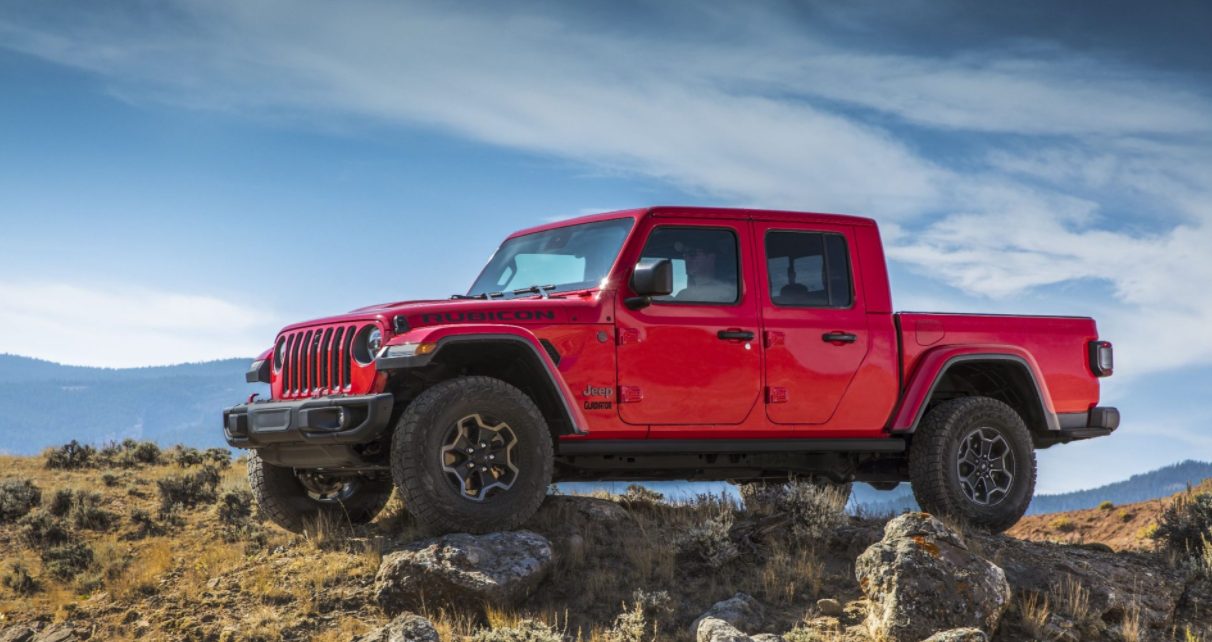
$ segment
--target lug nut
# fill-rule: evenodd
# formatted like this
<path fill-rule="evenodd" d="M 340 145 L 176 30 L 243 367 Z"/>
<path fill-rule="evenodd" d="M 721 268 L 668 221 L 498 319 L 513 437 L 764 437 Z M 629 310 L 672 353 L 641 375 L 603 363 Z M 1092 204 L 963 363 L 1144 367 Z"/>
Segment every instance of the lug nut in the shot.
<path fill-rule="evenodd" d="M 490 454 L 488 457 L 489 460 L 493 460 L 495 459 L 495 455 Z"/>
<path fill-rule="evenodd" d="M 480 471 L 485 472 L 488 470 L 487 467 L 481 467 Z"/>
<path fill-rule="evenodd" d="M 474 448 L 470 447 L 468 447 L 466 451 L 468 454 L 474 453 Z"/>
<path fill-rule="evenodd" d="M 487 443 L 486 442 L 482 442 L 479 444 L 481 448 L 485 448 L 487 447 Z"/>

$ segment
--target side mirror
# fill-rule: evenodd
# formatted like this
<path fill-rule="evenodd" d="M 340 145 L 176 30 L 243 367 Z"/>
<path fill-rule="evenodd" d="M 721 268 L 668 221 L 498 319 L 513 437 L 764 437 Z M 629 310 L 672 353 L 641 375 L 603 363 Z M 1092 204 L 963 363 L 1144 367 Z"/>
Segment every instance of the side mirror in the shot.
<path fill-rule="evenodd" d="M 651 305 L 651 297 L 668 295 L 673 292 L 673 265 L 669 259 L 644 259 L 637 263 L 631 279 L 630 286 L 637 296 L 625 298 L 624 303 L 630 309 L 637 310 Z"/>

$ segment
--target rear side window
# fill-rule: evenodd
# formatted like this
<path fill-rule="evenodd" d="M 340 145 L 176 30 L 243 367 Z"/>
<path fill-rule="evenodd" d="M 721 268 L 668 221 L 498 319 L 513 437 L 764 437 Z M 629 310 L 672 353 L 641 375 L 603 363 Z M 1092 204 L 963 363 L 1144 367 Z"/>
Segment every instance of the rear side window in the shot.
<path fill-rule="evenodd" d="M 771 231 L 766 234 L 766 254 L 770 296 L 773 303 L 781 307 L 849 307 L 853 302 L 853 290 L 848 248 L 844 236 L 832 233 L 781 231 Z"/>

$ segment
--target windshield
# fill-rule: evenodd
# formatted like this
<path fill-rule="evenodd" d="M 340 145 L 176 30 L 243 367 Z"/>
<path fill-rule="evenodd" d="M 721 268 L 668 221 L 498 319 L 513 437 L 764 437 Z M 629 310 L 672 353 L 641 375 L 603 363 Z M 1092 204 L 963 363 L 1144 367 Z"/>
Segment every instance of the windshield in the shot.
<path fill-rule="evenodd" d="M 468 293 L 472 296 L 500 293 L 511 294 L 516 290 L 549 286 L 556 286 L 551 291 L 565 291 L 597 287 L 609 272 L 633 223 L 630 217 L 562 227 L 508 239 L 498 249 Z"/>

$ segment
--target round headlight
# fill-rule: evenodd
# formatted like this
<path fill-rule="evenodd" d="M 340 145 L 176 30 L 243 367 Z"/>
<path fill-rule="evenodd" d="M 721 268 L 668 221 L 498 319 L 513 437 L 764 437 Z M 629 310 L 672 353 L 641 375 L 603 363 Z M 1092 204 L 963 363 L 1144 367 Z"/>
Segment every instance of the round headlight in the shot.
<path fill-rule="evenodd" d="M 370 359 L 373 360 L 376 358 L 381 346 L 382 335 L 379 329 L 376 328 L 371 330 L 367 338 L 367 347 L 370 354 Z"/>
<path fill-rule="evenodd" d="M 276 345 L 273 357 L 273 367 L 275 372 L 280 372 L 284 364 L 286 340 L 285 337 L 281 337 Z"/>

